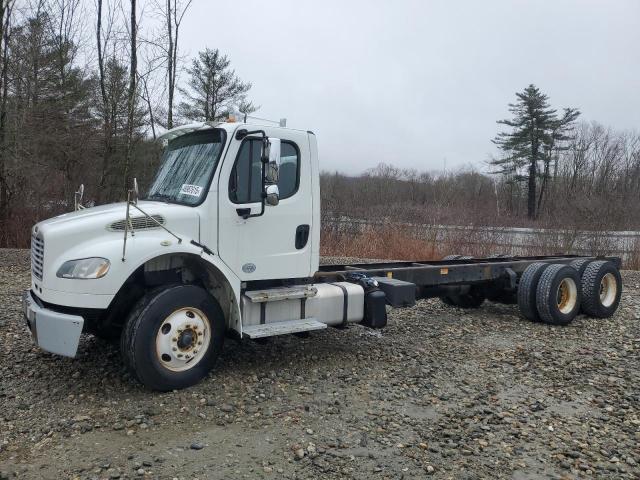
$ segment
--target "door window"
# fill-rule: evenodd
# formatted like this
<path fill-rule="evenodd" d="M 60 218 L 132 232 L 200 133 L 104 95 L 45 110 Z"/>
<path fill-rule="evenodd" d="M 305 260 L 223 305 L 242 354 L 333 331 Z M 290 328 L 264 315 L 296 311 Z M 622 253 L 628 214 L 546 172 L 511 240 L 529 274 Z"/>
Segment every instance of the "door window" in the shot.
<path fill-rule="evenodd" d="M 256 203 L 261 201 L 262 171 L 262 167 L 260 155 L 261 151 L 261 140 L 245 140 L 242 144 L 230 177 L 230 198 L 233 203 Z"/>
<path fill-rule="evenodd" d="M 300 155 L 297 146 L 291 142 L 283 141 L 281 144 L 281 152 L 278 187 L 279 189 L 279 199 L 285 199 L 291 197 L 297 192 L 299 184 Z"/>
<path fill-rule="evenodd" d="M 242 204 L 247 203 L 260 203 L 262 194 L 261 189 L 262 185 L 261 140 L 257 139 L 244 140 L 231 173 L 229 187 L 230 200 L 234 203 Z M 278 185 L 281 199 L 289 198 L 297 192 L 299 183 L 300 154 L 296 145 L 291 142 L 281 141 L 281 160 Z"/>

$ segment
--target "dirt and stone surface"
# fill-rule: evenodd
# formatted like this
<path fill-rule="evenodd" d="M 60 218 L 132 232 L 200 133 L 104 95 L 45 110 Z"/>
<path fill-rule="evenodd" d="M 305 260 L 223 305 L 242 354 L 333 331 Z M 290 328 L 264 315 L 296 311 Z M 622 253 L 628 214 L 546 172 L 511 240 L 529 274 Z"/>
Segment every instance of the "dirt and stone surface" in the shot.
<path fill-rule="evenodd" d="M 414 308 L 391 311 L 389 328 L 377 332 L 356 325 L 344 331 L 333 329 L 312 333 L 308 338 L 282 337 L 264 343 L 227 341 L 217 367 L 206 380 L 191 389 L 161 394 L 147 391 L 125 373 L 116 346 L 89 336 L 83 337 L 77 359 L 60 358 L 34 349 L 20 312 L 20 294 L 29 284 L 28 254 L 24 251 L 0 250 L 0 479 L 115 479 L 119 478 L 202 479 L 276 479 L 547 478 L 640 478 L 640 274 L 624 272 L 625 288 L 620 311 L 609 321 L 580 317 L 567 328 L 554 328 L 521 320 L 516 307 L 487 303 L 480 310 L 468 311 L 443 306 L 438 300 L 420 301 Z"/>

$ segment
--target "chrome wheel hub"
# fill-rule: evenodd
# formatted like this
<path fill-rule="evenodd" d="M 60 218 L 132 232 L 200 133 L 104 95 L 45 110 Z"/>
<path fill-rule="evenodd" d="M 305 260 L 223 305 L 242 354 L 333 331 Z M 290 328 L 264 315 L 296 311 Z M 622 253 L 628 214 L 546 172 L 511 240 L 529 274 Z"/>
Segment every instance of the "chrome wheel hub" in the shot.
<path fill-rule="evenodd" d="M 164 319 L 156 335 L 156 354 L 160 363 L 166 368 L 173 371 L 184 371 L 190 369 L 201 361 L 209 346 L 211 335 L 209 320 L 203 312 L 194 308 L 182 308 L 174 312 Z"/>

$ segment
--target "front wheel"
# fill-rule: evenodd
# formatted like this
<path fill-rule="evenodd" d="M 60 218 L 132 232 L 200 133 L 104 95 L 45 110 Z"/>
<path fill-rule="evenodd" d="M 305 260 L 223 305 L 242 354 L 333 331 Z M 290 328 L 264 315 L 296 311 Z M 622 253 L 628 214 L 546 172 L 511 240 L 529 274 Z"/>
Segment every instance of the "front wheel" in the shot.
<path fill-rule="evenodd" d="M 194 385 L 208 374 L 223 346 L 225 325 L 223 313 L 218 303 L 210 294 L 200 287 L 189 285 L 178 285 L 154 291 L 143 297 L 129 315 L 121 340 L 121 352 L 126 365 L 132 374 L 144 385 L 154 390 L 165 391 L 184 388 Z"/>

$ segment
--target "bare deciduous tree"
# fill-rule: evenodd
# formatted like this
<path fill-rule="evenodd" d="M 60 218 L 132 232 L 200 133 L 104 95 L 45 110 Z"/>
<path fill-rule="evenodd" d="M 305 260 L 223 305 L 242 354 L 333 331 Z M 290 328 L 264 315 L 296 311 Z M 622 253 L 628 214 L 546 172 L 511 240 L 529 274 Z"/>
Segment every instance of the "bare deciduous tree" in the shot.
<path fill-rule="evenodd" d="M 0 88 L 0 247 L 8 247 L 9 199 L 9 185 L 6 166 L 7 161 L 6 134 L 8 87 L 8 70 L 9 54 L 8 45 L 10 38 L 11 21 L 13 4 L 15 2 L 8 0 L 0 0 L 0 53 L 1 57 Z"/>
<path fill-rule="evenodd" d="M 129 83 L 127 107 L 128 113 L 127 121 L 126 152 L 123 176 L 124 184 L 124 190 L 126 191 L 129 185 L 129 179 L 132 157 L 135 112 L 136 108 L 137 84 L 137 25 L 136 0 L 130 0 L 130 54 L 129 77 Z"/>

